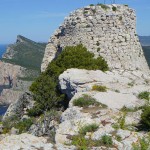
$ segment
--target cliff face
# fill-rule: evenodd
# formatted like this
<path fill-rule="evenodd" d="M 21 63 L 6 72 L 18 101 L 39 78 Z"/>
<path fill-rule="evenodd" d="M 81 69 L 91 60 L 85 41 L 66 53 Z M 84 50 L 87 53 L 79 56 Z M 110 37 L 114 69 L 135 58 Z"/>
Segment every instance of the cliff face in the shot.
<path fill-rule="evenodd" d="M 34 78 L 37 77 L 40 71 L 41 62 L 43 57 L 45 48 L 45 44 L 43 43 L 37 43 L 24 37 L 19 35 L 17 38 L 16 43 L 12 44 L 8 46 L 6 52 L 3 56 L 0 62 L 0 104 L 10 104 L 18 99 L 21 94 L 28 89 Z"/>
<path fill-rule="evenodd" d="M 136 33 L 136 18 L 135 11 L 127 6 L 121 5 L 107 5 L 104 7 L 100 5 L 95 6 L 88 6 L 77 10 L 70 14 L 70 16 L 66 18 L 63 24 L 59 28 L 51 37 L 47 46 L 46 49 L 41 69 L 43 71 L 45 70 L 49 62 L 57 56 L 65 46 L 76 45 L 80 43 L 87 47 L 88 50 L 95 54 L 95 58 L 100 55 L 103 56 L 108 63 L 110 69 L 136 70 L 140 70 L 144 71 L 144 72 L 148 70 L 148 66 L 144 57 L 143 53 L 138 37 Z"/>

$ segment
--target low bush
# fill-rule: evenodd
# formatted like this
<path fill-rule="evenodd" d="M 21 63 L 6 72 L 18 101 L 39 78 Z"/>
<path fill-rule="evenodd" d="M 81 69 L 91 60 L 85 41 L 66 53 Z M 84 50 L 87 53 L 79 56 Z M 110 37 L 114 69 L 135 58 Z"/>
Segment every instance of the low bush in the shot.
<path fill-rule="evenodd" d="M 86 135 L 87 132 L 94 132 L 100 127 L 96 124 L 94 123 L 92 124 L 86 125 L 81 128 L 80 127 L 79 133 L 83 135 Z"/>
<path fill-rule="evenodd" d="M 113 147 L 112 137 L 111 139 L 111 137 L 106 135 L 102 136 L 102 138 L 98 140 L 92 140 L 91 137 L 87 138 L 85 138 L 86 133 L 89 132 L 95 132 L 98 128 L 99 127 L 95 124 L 90 124 L 92 125 L 87 125 L 81 128 L 78 135 L 73 136 L 72 139 L 71 145 L 75 145 L 76 146 L 78 150 L 87 150 L 93 147 L 105 146 L 108 147 Z M 82 129 L 82 133 L 81 131 Z"/>
<path fill-rule="evenodd" d="M 83 95 L 83 96 L 79 98 L 74 100 L 73 103 L 74 106 L 85 107 L 87 107 L 91 105 L 96 105 L 97 106 L 101 104 L 95 100 L 95 99 L 88 95 Z"/>
<path fill-rule="evenodd" d="M 94 6 L 94 4 L 90 4 L 90 6 Z"/>
<path fill-rule="evenodd" d="M 113 11 L 117 11 L 117 7 L 113 6 L 112 9 Z"/>
<path fill-rule="evenodd" d="M 122 137 L 118 135 L 116 135 L 116 139 L 119 143 L 122 139 Z"/>
<path fill-rule="evenodd" d="M 129 108 L 128 108 L 125 106 L 124 106 L 119 110 L 125 113 L 130 112 L 135 112 L 143 108 L 141 107 Z"/>
<path fill-rule="evenodd" d="M 122 21 L 122 16 L 121 17 L 120 15 L 119 20 Z"/>
<path fill-rule="evenodd" d="M 33 124 L 33 120 L 31 119 L 25 119 L 23 120 L 18 122 L 15 126 L 15 128 L 19 129 L 19 133 L 22 133 L 28 131 L 28 130 L 31 126 Z"/>
<path fill-rule="evenodd" d="M 6 119 L 2 122 L 3 126 L 3 134 L 9 133 L 9 131 L 10 131 L 13 126 L 14 128 L 14 124 L 15 125 L 19 122 L 19 118 L 16 116 L 12 116 Z"/>
<path fill-rule="evenodd" d="M 123 116 L 122 116 L 119 118 L 117 123 L 113 124 L 113 126 L 112 127 L 117 130 L 119 129 L 123 129 L 123 131 L 126 127 L 125 124 L 125 120 L 127 112 L 123 112 Z"/>
<path fill-rule="evenodd" d="M 146 106 L 145 108 L 144 106 L 143 113 L 141 115 L 141 122 L 143 126 L 145 126 L 149 131 L 150 129 L 150 106 Z"/>
<path fill-rule="evenodd" d="M 113 144 L 112 137 L 108 136 L 109 135 L 104 135 L 103 137 L 102 135 L 101 142 L 102 144 L 106 146 L 112 146 Z"/>
<path fill-rule="evenodd" d="M 121 116 L 118 122 L 119 122 L 119 125 L 121 129 L 125 129 L 125 124 L 126 112 L 125 112 L 122 117 Z"/>
<path fill-rule="evenodd" d="M 92 90 L 102 92 L 106 92 L 107 91 L 107 87 L 105 86 L 97 85 L 93 85 Z"/>
<path fill-rule="evenodd" d="M 148 100 L 150 100 L 150 92 L 145 91 L 140 93 L 139 92 L 138 98 Z"/>

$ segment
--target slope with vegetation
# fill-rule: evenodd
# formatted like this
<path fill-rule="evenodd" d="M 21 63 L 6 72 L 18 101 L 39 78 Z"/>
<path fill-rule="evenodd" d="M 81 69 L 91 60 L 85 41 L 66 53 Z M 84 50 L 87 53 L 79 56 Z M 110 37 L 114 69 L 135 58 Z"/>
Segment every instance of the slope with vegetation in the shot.
<path fill-rule="evenodd" d="M 82 44 L 75 46 L 70 46 L 66 47 L 58 57 L 50 63 L 46 71 L 39 76 L 36 80 L 31 86 L 30 89 L 33 93 L 34 95 L 34 99 L 36 102 L 36 104 L 33 109 L 32 108 L 29 112 L 30 115 L 40 115 L 38 114 L 45 112 L 43 111 L 49 110 L 53 107 L 55 108 L 58 104 L 60 101 L 64 100 L 64 99 L 63 95 L 59 92 L 58 85 L 58 78 L 61 73 L 70 68 L 75 68 L 91 70 L 98 70 L 107 71 L 108 67 L 107 63 L 102 57 L 94 58 L 94 54 L 91 53 L 87 51 L 87 50 Z"/>

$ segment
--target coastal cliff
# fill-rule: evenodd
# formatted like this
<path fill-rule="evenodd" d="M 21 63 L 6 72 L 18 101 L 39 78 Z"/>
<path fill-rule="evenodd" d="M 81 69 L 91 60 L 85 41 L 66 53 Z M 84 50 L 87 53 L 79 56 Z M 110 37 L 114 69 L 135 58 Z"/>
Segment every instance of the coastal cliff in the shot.
<path fill-rule="evenodd" d="M 95 6 L 91 5 L 74 11 L 70 15 L 59 28 L 51 37 L 48 44 L 47 44 L 41 68 L 42 73 L 36 81 L 32 84 L 31 89 L 32 93 L 26 93 L 10 106 L 4 117 L 4 123 L 0 126 L 1 132 L 7 131 L 7 134 L 0 136 L 0 148 L 5 149 L 11 148 L 26 149 L 28 148 L 50 150 L 56 149 L 61 150 L 103 150 L 129 150 L 146 148 L 150 150 L 150 140 L 148 131 L 150 130 L 149 122 L 150 106 L 150 71 L 142 50 L 136 31 L 136 18 L 135 11 L 126 5 L 107 5 L 99 4 Z M 66 109 L 59 107 L 68 102 Z M 12 124 L 10 126 L 6 123 L 11 120 Z M 16 54 L 13 51 L 11 58 Z M 30 140 L 24 144 L 25 139 Z M 17 116 L 18 120 L 12 119 Z M 60 99 L 56 96 L 60 95 Z M 23 134 L 27 132 L 30 134 Z M 65 99 L 63 94 L 65 94 Z"/>
<path fill-rule="evenodd" d="M 40 67 L 43 56 L 44 55 L 45 45 L 44 43 L 37 43 L 24 37 L 18 34 L 17 39 L 15 44 L 8 45 L 8 46 L 5 53 L 4 53 L 0 62 L 0 95 L 1 93 L 0 99 L 0 103 L 1 105 L 6 104 L 8 105 L 15 101 L 26 91 L 27 91 L 32 82 L 38 75 L 40 71 Z"/>

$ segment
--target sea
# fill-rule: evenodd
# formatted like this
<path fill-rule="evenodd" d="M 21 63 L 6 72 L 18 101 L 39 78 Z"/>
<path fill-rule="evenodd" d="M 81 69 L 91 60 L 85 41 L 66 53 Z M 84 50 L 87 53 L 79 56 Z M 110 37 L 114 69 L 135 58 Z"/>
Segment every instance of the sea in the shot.
<path fill-rule="evenodd" d="M 7 45 L 3 45 L 5 44 L 1 45 L 0 46 L 0 57 L 1 59 L 3 54 L 6 50 Z M 6 106 L 2 105 L 2 107 L 0 104 L 0 116 L 5 114 L 6 110 L 7 110 L 8 106 Z"/>

